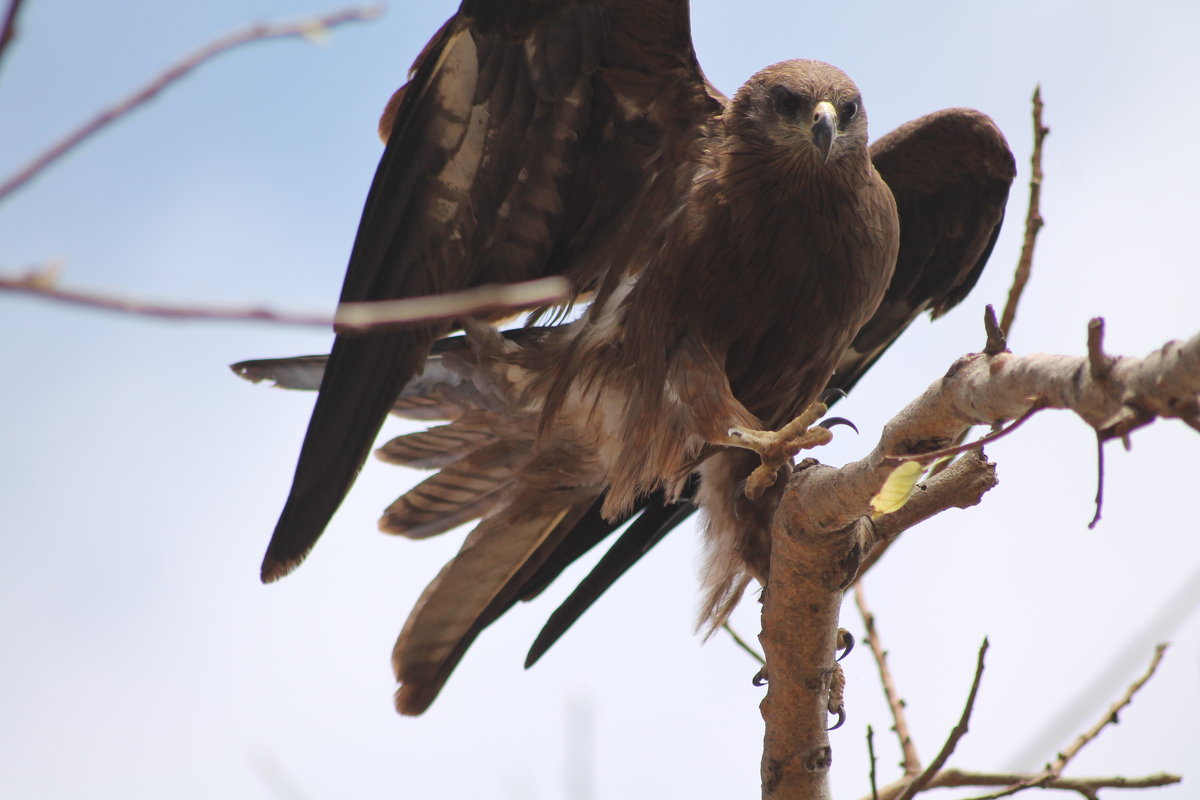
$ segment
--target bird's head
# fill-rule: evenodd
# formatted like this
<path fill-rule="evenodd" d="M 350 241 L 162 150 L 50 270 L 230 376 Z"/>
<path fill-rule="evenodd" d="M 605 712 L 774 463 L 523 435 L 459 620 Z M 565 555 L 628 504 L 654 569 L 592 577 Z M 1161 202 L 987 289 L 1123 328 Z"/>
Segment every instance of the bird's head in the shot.
<path fill-rule="evenodd" d="M 860 93 L 853 81 L 842 70 L 823 62 L 808 60 L 790 60 L 767 67 L 752 77 L 735 95 L 728 117 L 731 132 L 747 144 L 760 148 L 786 152 L 807 161 L 831 165 L 855 154 L 860 157 L 867 153 L 867 120 Z"/>

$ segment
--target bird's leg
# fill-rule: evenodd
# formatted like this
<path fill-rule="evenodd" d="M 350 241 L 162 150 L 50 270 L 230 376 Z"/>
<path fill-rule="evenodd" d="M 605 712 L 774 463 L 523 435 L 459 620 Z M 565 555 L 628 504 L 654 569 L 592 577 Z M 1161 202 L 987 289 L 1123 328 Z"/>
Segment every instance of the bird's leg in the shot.
<path fill-rule="evenodd" d="M 779 469 L 790 462 L 798 452 L 828 443 L 832 438 L 830 431 L 823 427 L 811 427 L 828 411 L 824 403 L 815 403 L 778 431 L 765 431 L 737 427 L 729 429 L 727 439 L 722 444 L 751 450 L 759 454 L 762 462 L 747 479 L 744 492 L 747 498 L 754 500 L 775 483 Z"/>

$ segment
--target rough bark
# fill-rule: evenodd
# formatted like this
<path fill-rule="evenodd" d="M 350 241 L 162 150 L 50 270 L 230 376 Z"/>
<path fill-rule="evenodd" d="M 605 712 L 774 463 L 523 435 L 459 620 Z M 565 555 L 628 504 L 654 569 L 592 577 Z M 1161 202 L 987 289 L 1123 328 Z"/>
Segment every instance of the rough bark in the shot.
<path fill-rule="evenodd" d="M 892 471 L 904 460 L 924 456 L 952 444 L 972 425 L 997 426 L 1040 409 L 1069 409 L 1095 429 L 1100 440 L 1124 437 L 1158 417 L 1177 418 L 1200 431 L 1200 334 L 1185 342 L 1171 342 L 1143 358 L 1105 356 L 1101 348 L 1102 322 L 1092 321 L 1087 357 L 973 353 L 956 360 L 949 371 L 887 424 L 877 445 L 865 458 L 837 469 L 807 461 L 794 472 L 774 524 L 770 583 L 764 597 L 762 640 L 770 683 L 761 709 L 767 726 L 762 767 L 763 797 L 775 800 L 824 800 L 829 797 L 828 770 L 833 758 L 826 730 L 831 682 L 835 680 L 834 652 L 841 599 L 871 551 L 911 526 L 947 508 L 974 506 L 997 481 L 994 466 L 983 458 L 981 448 L 930 478 L 899 511 L 871 520 L 870 503 Z"/>

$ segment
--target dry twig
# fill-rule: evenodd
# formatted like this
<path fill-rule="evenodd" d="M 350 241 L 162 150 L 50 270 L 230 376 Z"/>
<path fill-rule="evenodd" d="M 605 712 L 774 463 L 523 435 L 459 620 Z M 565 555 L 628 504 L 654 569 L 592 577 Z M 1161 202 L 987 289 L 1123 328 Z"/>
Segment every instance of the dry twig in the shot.
<path fill-rule="evenodd" d="M 1105 713 L 1098 722 L 1082 734 L 1040 773 L 991 773 L 939 768 L 945 761 L 941 754 L 916 782 L 907 775 L 878 791 L 873 789 L 872 800 L 903 800 L 914 796 L 921 791 L 938 788 L 1004 787 L 1000 790 L 971 800 L 996 800 L 1032 788 L 1052 789 L 1076 792 L 1088 800 L 1096 800 L 1101 789 L 1138 789 L 1158 787 L 1181 782 L 1178 776 L 1164 773 L 1136 778 L 1119 776 L 1107 777 L 1064 778 L 1061 773 L 1072 759 L 1088 744 L 1096 739 L 1107 726 L 1116 723 L 1119 712 L 1130 704 L 1134 695 L 1152 677 L 1160 663 L 1166 646 L 1159 645 L 1148 668 Z M 975 680 L 963 717 L 942 750 L 948 758 L 949 750 L 966 731 L 966 725 L 982 669 L 984 649 L 981 649 Z"/>
<path fill-rule="evenodd" d="M 765 660 L 763 656 L 748 643 L 726 622 L 721 626 L 732 638 L 737 646 L 741 648 L 761 665 L 765 665 Z"/>
<path fill-rule="evenodd" d="M 1034 249 L 1038 233 L 1045 223 L 1040 213 L 1040 191 L 1043 180 L 1042 161 L 1043 142 L 1050 131 L 1042 122 L 1043 105 L 1038 85 L 1033 95 L 1033 125 L 1034 131 L 1029 200 L 1023 244 L 1017 267 L 1000 322 L 1000 327 L 1006 334 L 1010 334 L 1019 301 L 1031 274 Z"/>
<path fill-rule="evenodd" d="M 4 16 L 3 21 L 0 25 L 0 62 L 2 62 L 4 54 L 15 38 L 16 32 L 16 20 L 20 10 L 23 0 L 10 0 Z"/>
<path fill-rule="evenodd" d="M 974 707 L 984 668 L 985 657 L 989 644 L 985 637 L 978 653 L 977 664 L 969 694 L 959 721 L 952 730 L 941 750 L 930 765 L 907 786 L 898 800 L 909 800 L 927 787 L 944 766 L 962 738 L 968 732 L 970 720 Z"/>
<path fill-rule="evenodd" d="M 1167 644 L 1159 644 L 1146 671 L 1126 689 L 1124 693 L 1093 726 L 1078 736 L 1074 742 L 1062 751 L 1052 763 L 1048 764 L 1042 772 L 1025 778 L 1008 786 L 1004 790 L 979 797 L 972 800 L 991 800 L 1012 795 L 1029 788 L 1047 786 L 1050 782 L 1061 778 L 1061 773 L 1073 758 L 1085 747 L 1097 738 L 1105 728 L 1118 722 L 1118 713 L 1130 704 L 1134 696 L 1150 679 L 1155 673 L 1163 657 Z M 1087 780 L 1080 780 L 1080 785 L 1089 788 L 1096 789 L 1104 787 L 1088 787 Z M 1082 794 L 1089 796 L 1085 789 L 1076 788 Z"/>
<path fill-rule="evenodd" d="M 520 309 L 562 300 L 570 291 L 569 282 L 557 276 L 513 284 L 492 284 L 446 294 L 386 301 L 341 304 L 333 317 L 327 315 L 278 312 L 263 308 L 222 308 L 173 305 L 141 301 L 115 296 L 57 288 L 57 269 L 47 268 L 14 278 L 0 277 L 0 290 L 26 293 L 61 302 L 126 313 L 179 320 L 236 321 L 326 327 L 334 324 L 341 332 L 362 332 L 424 321 L 454 319 L 496 309 Z"/>
<path fill-rule="evenodd" d="M 318 17 L 304 19 L 296 22 L 276 24 L 257 24 L 220 38 L 201 48 L 168 69 L 148 84 L 102 112 L 49 148 L 0 184 L 0 201 L 28 182 L 64 155 L 101 130 L 149 101 L 198 67 L 217 56 L 242 45 L 273 39 L 300 37 L 310 40 L 336 26 L 349 22 L 373 19 L 383 13 L 380 5 L 346 9 Z M 12 0 L 4 33 L 11 37 L 10 25 L 20 0 Z"/>
<path fill-rule="evenodd" d="M 869 778 L 871 790 L 871 796 L 872 800 L 879 800 L 876 771 L 877 760 L 874 749 L 872 726 L 868 724 L 867 729 L 866 738 L 868 750 L 869 764 Z"/>
<path fill-rule="evenodd" d="M 921 773 L 922 769 L 919 756 L 914 743 L 904 710 L 905 704 L 896 687 L 893 676 L 887 661 L 887 652 L 883 647 L 878 634 L 875 616 L 867 606 L 861 580 L 855 584 L 855 601 L 865 627 L 869 644 L 879 671 L 883 690 L 893 718 L 893 728 L 900 742 L 902 753 L 902 765 L 905 777 L 914 777 Z"/>

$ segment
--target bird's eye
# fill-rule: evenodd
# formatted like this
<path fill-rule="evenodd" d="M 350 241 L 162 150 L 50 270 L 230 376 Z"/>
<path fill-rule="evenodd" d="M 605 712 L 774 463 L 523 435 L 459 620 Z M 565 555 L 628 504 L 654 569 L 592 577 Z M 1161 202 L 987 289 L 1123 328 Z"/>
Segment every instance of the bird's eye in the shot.
<path fill-rule="evenodd" d="M 859 109 L 859 103 L 856 99 L 845 103 L 839 108 L 839 116 L 840 120 L 843 124 L 852 120 L 857 116 Z"/>
<path fill-rule="evenodd" d="M 772 97 L 775 109 L 781 116 L 788 117 L 794 117 L 805 103 L 805 98 L 782 86 L 776 86 L 772 93 Z"/>

